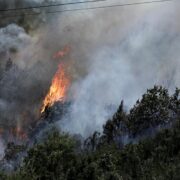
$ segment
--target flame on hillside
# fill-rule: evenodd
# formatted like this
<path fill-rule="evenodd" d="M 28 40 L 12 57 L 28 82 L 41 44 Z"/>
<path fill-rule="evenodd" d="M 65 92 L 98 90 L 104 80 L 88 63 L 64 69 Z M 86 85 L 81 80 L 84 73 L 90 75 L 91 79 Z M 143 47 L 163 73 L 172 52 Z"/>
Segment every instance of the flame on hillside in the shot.
<path fill-rule="evenodd" d="M 60 64 L 57 71 L 54 76 L 52 80 L 52 82 L 49 91 L 46 96 L 43 102 L 42 109 L 41 107 L 41 112 L 42 114 L 45 110 L 47 106 L 48 107 L 52 106 L 55 102 L 59 101 L 63 101 L 65 98 L 66 94 L 69 84 L 69 80 L 66 76 L 65 71 L 62 64 Z"/>
<path fill-rule="evenodd" d="M 55 102 L 59 101 L 63 101 L 65 98 L 66 94 L 69 84 L 69 80 L 66 75 L 65 72 L 65 68 L 64 64 L 60 63 L 58 67 L 58 69 L 54 76 L 52 80 L 51 85 L 47 94 L 43 102 L 43 104 L 41 108 L 41 112 L 42 114 L 45 110 L 47 106 L 48 107 L 52 106 Z M 58 51 L 53 57 L 55 59 L 62 58 L 68 54 L 70 50 L 70 48 L 69 46 L 65 46 L 62 50 Z"/>

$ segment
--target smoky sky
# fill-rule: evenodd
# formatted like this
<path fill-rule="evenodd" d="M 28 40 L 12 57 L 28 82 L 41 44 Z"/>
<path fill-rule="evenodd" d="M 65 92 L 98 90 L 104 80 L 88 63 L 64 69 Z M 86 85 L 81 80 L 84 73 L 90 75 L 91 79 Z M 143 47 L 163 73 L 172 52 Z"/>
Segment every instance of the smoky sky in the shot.
<path fill-rule="evenodd" d="M 151 87 L 155 84 L 163 85 L 171 90 L 179 85 L 179 53 L 180 47 L 179 42 L 180 36 L 179 32 L 180 28 L 178 21 L 179 14 L 178 12 L 179 2 L 172 2 L 170 3 L 161 3 L 146 5 L 104 9 L 99 10 L 85 11 L 44 15 L 37 19 L 27 19 L 25 25 L 11 23 L 0 30 L 0 52 L 2 73 L 0 96 L 0 111 L 3 115 L 3 119 L 8 119 L 9 124 L 14 123 L 27 124 L 27 120 L 21 119 L 22 111 L 28 112 L 29 121 L 33 120 L 37 115 L 44 96 L 47 92 L 54 74 L 57 68 L 57 64 L 62 61 L 67 64 L 67 72 L 68 76 L 71 80 L 71 84 L 68 94 L 68 100 L 73 102 L 67 117 L 60 119 L 58 124 L 61 129 L 73 133 L 78 133 L 87 136 L 95 130 L 101 130 L 103 125 L 108 118 L 112 116 L 122 99 L 124 100 L 126 109 L 129 110 L 146 89 Z M 57 61 L 52 58 L 53 54 L 67 45 L 70 46 L 71 51 L 66 57 Z M 8 71 L 4 72 L 3 68 L 10 57 L 14 64 L 13 68 Z M 40 20 L 41 24 L 32 29 L 26 29 L 26 27 Z M 106 109 L 110 104 L 115 108 L 110 111 Z M 117 1 L 109 1 L 105 4 L 117 3 Z M 89 4 L 85 4 L 80 7 L 89 7 Z M 37 1 L 34 3 L 45 3 Z M 102 5 L 102 2 L 96 5 Z M 61 7 L 61 9 L 70 7 Z M 12 34 L 16 31 L 16 35 Z"/>

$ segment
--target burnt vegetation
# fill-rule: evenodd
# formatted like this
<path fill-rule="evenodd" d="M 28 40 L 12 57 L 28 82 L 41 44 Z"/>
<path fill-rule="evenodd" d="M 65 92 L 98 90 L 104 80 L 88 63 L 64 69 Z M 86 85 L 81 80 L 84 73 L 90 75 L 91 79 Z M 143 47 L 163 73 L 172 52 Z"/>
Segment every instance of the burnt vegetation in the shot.
<path fill-rule="evenodd" d="M 1 179 L 36 180 L 52 180 L 126 180 L 136 179 L 139 180 L 157 179 L 164 180 L 180 179 L 180 90 L 176 89 L 173 95 L 169 95 L 168 90 L 160 86 L 155 86 L 151 89 L 148 89 L 141 99 L 137 101 L 133 108 L 128 112 L 124 112 L 123 101 L 122 101 L 117 111 L 111 119 L 110 119 L 104 124 L 102 133 L 96 132 L 91 136 L 82 142 L 79 138 L 54 130 L 48 133 L 45 139 L 41 142 L 36 143 L 33 147 L 29 149 L 27 154 L 21 166 L 14 172 L 9 175 L 3 173 L 0 175 Z M 10 143 L 5 157 L 9 159 L 21 150 L 21 147 L 16 147 Z M 52 112 L 50 111 L 48 116 L 49 118 Z M 13 147 L 14 151 L 10 148 Z"/>

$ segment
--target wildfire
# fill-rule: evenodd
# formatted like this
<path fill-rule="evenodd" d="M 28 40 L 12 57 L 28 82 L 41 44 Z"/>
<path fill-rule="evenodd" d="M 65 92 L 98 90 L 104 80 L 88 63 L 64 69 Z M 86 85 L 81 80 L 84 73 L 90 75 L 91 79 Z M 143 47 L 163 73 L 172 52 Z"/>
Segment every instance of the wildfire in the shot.
<path fill-rule="evenodd" d="M 65 98 L 66 92 L 69 85 L 69 80 L 66 75 L 65 72 L 65 68 L 64 64 L 60 63 L 58 67 L 58 69 L 53 78 L 51 84 L 49 91 L 46 96 L 43 102 L 43 104 L 41 108 L 41 113 L 43 113 L 45 111 L 46 107 L 52 106 L 55 102 L 59 101 L 63 101 Z M 54 54 L 53 58 L 55 59 L 62 58 L 68 54 L 70 50 L 70 48 L 67 44 L 65 47 L 56 53 Z"/>
<path fill-rule="evenodd" d="M 63 101 L 65 97 L 67 90 L 67 89 L 69 85 L 69 81 L 65 74 L 65 72 L 63 68 L 63 66 L 64 65 L 60 64 L 57 71 L 52 80 L 52 82 L 48 93 L 45 98 L 43 102 L 43 105 L 41 109 L 41 113 L 43 113 L 44 112 L 46 107 L 52 106 L 55 102 L 59 101 Z"/>

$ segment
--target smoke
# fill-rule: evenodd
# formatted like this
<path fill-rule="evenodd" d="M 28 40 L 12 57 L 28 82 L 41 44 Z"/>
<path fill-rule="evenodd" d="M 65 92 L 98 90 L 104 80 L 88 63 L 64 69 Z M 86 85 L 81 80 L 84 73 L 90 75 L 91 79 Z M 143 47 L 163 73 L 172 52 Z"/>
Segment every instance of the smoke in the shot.
<path fill-rule="evenodd" d="M 155 84 L 162 84 L 171 89 L 179 85 L 179 36 L 180 25 L 176 22 L 179 15 L 177 8 L 180 4 L 176 3 L 164 3 L 153 5 L 147 5 L 105 9 L 88 11 L 87 10 L 76 12 L 42 15 L 36 18 L 23 17 L 23 22 L 15 21 L 18 25 L 12 24 L 0 30 L 0 57 L 2 64 L 0 69 L 4 69 L 8 59 L 11 58 L 13 62 L 13 67 L 1 75 L 0 102 L 0 111 L 2 114 L 0 121 L 9 125 L 16 124 L 27 127 L 31 121 L 36 121 L 42 100 L 47 92 L 52 78 L 56 70 L 59 61 L 53 60 L 52 55 L 67 45 L 70 46 L 71 51 L 68 56 L 59 60 L 64 62 L 67 66 L 66 72 L 72 83 L 68 93 L 68 100 L 73 101 L 68 116 L 61 119 L 58 123 L 62 130 L 72 133 L 78 133 L 87 136 L 95 130 L 101 130 L 103 125 L 107 119 L 112 116 L 122 99 L 123 99 L 128 110 L 146 89 L 151 87 Z M 82 5 L 59 7 L 54 7 L 51 11 L 56 10 L 87 7 L 91 6 L 90 4 L 82 4 Z M 19 4 L 12 4 L 7 6 L 15 7 L 29 5 L 32 1 L 19 2 Z M 109 5 L 118 2 L 115 0 L 110 2 L 95 3 L 92 6 Z M 34 3 L 47 3 L 44 1 L 37 1 Z M 7 24 L 13 20 L 5 20 Z M 66 2 L 64 1 L 50 1 L 53 2 Z M 111 104 L 113 108 L 108 108 Z"/>
<path fill-rule="evenodd" d="M 71 112 L 69 116 L 65 117 L 64 121 L 60 123 L 61 128 L 73 133 L 79 133 L 87 136 L 95 130 L 101 131 L 103 125 L 107 119 L 112 116 L 122 99 L 124 99 L 127 109 L 131 108 L 138 98 L 144 93 L 146 89 L 151 87 L 155 84 L 159 84 L 163 85 L 171 90 L 180 85 L 178 68 L 180 67 L 179 58 L 179 52 L 180 48 L 179 41 L 180 40 L 179 27 L 175 22 L 178 16 L 177 10 L 173 5 L 175 4 L 170 4 L 153 8 L 145 13 L 140 13 L 143 17 L 128 19 L 127 13 L 131 11 L 124 12 L 127 25 L 122 23 L 112 25 L 113 19 L 117 14 L 113 13 L 109 15 L 111 20 L 110 23 L 106 21 L 95 29 L 87 26 L 85 38 L 92 34 L 92 38 L 97 44 L 93 46 L 98 50 L 84 61 L 88 61 L 88 66 L 84 67 L 88 69 L 87 75 L 79 81 L 74 83 L 72 89 L 77 92 L 75 100 L 71 108 Z M 129 28 L 129 24 L 131 24 L 131 29 L 124 34 L 122 32 L 121 26 L 124 25 Z M 113 104 L 115 108 L 108 112 L 106 107 L 111 104 Z M 108 34 L 111 34 L 111 39 L 108 43 L 103 41 L 109 38 Z M 109 33 L 105 32 L 107 24 L 109 25 Z M 98 18 L 98 13 L 95 21 L 97 24 Z M 104 16 L 104 12 L 101 13 L 100 17 Z M 91 42 L 91 36 L 88 40 Z M 162 10 L 162 6 L 165 8 Z M 90 51 L 93 49 L 87 49 Z"/>
<path fill-rule="evenodd" d="M 4 146 L 2 139 L 0 139 L 0 160 L 3 158 L 4 154 L 5 147 Z"/>
<path fill-rule="evenodd" d="M 11 98 L 12 98 L 17 95 L 15 90 L 18 87 L 13 87 L 13 84 L 18 76 L 16 72 L 16 67 L 15 67 L 10 70 L 6 72 L 5 66 L 7 62 L 8 58 L 10 58 L 10 54 L 14 54 L 15 52 L 20 51 L 26 46 L 30 43 L 30 37 L 25 33 L 24 29 L 14 24 L 12 24 L 0 29 L 0 57 L 1 59 L 0 64 L 1 68 L 0 75 L 1 79 L 0 84 L 0 108 L 1 116 L 0 120 L 2 125 L 2 119 L 4 119 L 6 115 L 5 115 L 8 108 L 11 109 L 13 103 Z M 12 115 L 10 112 L 8 116 Z M 6 100 L 9 98 L 9 101 Z M 10 95 L 12 94 L 13 96 Z"/>
<path fill-rule="evenodd" d="M 5 53 L 7 53 L 11 51 L 19 51 L 25 46 L 29 43 L 30 39 L 30 37 L 25 33 L 24 29 L 14 24 L 11 24 L 4 28 L 1 28 L 0 31 L 0 54 Z"/>

